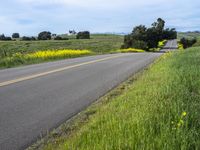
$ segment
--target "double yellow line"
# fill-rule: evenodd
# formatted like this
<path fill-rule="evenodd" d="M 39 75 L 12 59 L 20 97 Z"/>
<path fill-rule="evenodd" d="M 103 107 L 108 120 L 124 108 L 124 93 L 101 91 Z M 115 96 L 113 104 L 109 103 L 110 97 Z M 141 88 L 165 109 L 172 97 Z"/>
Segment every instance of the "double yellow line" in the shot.
<path fill-rule="evenodd" d="M 91 61 L 78 64 L 64 67 L 62 68 L 57 69 L 45 72 L 36 74 L 34 75 L 27 76 L 15 79 L 3 82 L 0 83 L 0 87 L 6 86 L 9 85 L 20 82 L 33 79 L 36 78 L 44 76 L 55 73 L 63 71 L 74 68 L 82 66 L 91 64 L 104 61 L 112 59 L 117 58 L 124 56 L 125 55 L 119 55 L 115 56 L 112 56 L 96 60 Z"/>

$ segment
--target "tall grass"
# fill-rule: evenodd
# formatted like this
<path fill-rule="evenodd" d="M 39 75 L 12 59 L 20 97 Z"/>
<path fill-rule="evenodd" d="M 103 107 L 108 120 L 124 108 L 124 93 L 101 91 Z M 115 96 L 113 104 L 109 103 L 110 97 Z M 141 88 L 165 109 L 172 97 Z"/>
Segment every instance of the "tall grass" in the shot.
<path fill-rule="evenodd" d="M 200 64 L 200 47 L 196 48 L 193 48 L 183 51 L 165 54 L 160 60 L 148 70 L 143 73 L 134 84 L 125 91 L 122 95 L 98 108 L 97 112 L 90 118 L 88 122 L 77 131 L 72 133 L 69 138 L 64 139 L 59 143 L 52 143 L 46 146 L 45 149 L 76 150 L 138 150 L 142 149 L 155 150 L 196 150 L 200 149 Z"/>

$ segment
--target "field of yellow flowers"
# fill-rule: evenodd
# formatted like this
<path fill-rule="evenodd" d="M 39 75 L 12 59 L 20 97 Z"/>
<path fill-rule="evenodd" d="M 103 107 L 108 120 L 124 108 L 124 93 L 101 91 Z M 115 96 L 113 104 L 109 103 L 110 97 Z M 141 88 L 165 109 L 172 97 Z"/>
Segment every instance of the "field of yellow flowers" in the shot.
<path fill-rule="evenodd" d="M 3 58 L 0 61 L 0 68 L 3 67 L 9 67 L 21 65 L 28 64 L 38 63 L 51 60 L 55 60 L 68 58 L 81 57 L 79 56 L 91 55 L 94 53 L 88 50 L 76 50 L 68 49 L 64 49 L 62 50 L 51 50 L 37 51 L 33 53 L 21 54 L 23 53 L 17 53 L 11 56 Z"/>
<path fill-rule="evenodd" d="M 128 53 L 135 52 L 133 53 L 142 52 L 146 52 L 144 50 L 140 49 L 133 48 L 130 48 L 126 49 L 122 49 L 118 51 L 124 53 Z"/>
<path fill-rule="evenodd" d="M 37 52 L 25 55 L 24 56 L 25 58 L 30 59 L 51 59 L 66 58 L 70 58 L 86 55 L 92 54 L 92 52 L 88 50 L 72 50 L 66 49 L 68 50 L 51 50 L 41 51 L 37 51 Z"/>

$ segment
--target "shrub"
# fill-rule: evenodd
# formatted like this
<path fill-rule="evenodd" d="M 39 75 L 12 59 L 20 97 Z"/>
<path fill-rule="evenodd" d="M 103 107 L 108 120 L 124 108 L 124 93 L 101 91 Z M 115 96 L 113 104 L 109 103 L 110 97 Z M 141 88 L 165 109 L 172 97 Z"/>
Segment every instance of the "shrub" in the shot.
<path fill-rule="evenodd" d="M 32 36 L 31 39 L 33 41 L 38 40 L 36 38 Z"/>
<path fill-rule="evenodd" d="M 90 39 L 90 32 L 88 31 L 82 31 L 84 32 L 79 32 L 76 37 L 78 39 Z"/>
<path fill-rule="evenodd" d="M 0 36 L 0 40 L 5 41 L 9 41 L 13 39 L 11 37 L 7 37 L 3 34 L 1 35 Z"/>
<path fill-rule="evenodd" d="M 18 33 L 13 33 L 12 36 L 12 38 L 20 38 L 20 34 Z"/>
<path fill-rule="evenodd" d="M 45 31 L 44 31 L 38 34 L 38 40 L 50 40 L 51 38 L 51 32 Z"/>
<path fill-rule="evenodd" d="M 4 41 L 11 41 L 13 39 L 10 37 L 5 37 Z"/>
<path fill-rule="evenodd" d="M 183 38 L 180 40 L 180 44 L 182 44 L 184 49 L 188 48 L 193 46 L 197 41 L 196 39 L 189 39 Z"/>
<path fill-rule="evenodd" d="M 0 40 L 4 40 L 5 39 L 5 35 L 3 34 L 0 35 Z"/>
<path fill-rule="evenodd" d="M 37 39 L 35 37 L 31 37 L 23 36 L 22 39 L 24 41 L 35 41 Z"/>
<path fill-rule="evenodd" d="M 68 40 L 68 38 L 62 38 L 61 36 L 57 36 L 53 39 L 56 40 Z"/>

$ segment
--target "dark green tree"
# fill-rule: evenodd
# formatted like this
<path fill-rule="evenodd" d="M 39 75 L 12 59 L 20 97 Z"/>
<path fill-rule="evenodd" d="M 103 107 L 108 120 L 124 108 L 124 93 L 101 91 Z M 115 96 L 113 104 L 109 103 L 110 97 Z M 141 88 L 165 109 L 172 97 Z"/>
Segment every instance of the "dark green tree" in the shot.
<path fill-rule="evenodd" d="M 176 33 L 175 29 L 166 29 L 165 31 L 165 22 L 163 19 L 159 18 L 158 18 L 156 22 L 154 22 L 150 28 L 147 28 L 143 25 L 136 26 L 133 30 L 131 34 L 126 35 L 124 38 L 124 43 L 122 46 L 122 48 L 138 48 L 146 50 L 148 50 L 152 48 L 157 48 L 158 46 L 158 42 L 164 39 L 175 39 L 177 36 L 177 31 Z"/>
<path fill-rule="evenodd" d="M 188 48 L 194 45 L 197 41 L 196 39 L 190 39 L 182 38 L 180 41 L 180 42 L 183 46 L 184 49 Z"/>
<path fill-rule="evenodd" d="M 51 38 L 51 32 L 47 31 L 44 31 L 38 34 L 38 40 L 50 40 Z"/>
<path fill-rule="evenodd" d="M 18 33 L 13 33 L 12 36 L 12 38 L 20 38 L 20 34 Z"/>
<path fill-rule="evenodd" d="M 78 34 L 76 36 L 77 39 L 90 39 L 90 32 L 88 31 L 84 31 L 82 32 L 78 32 Z"/>

